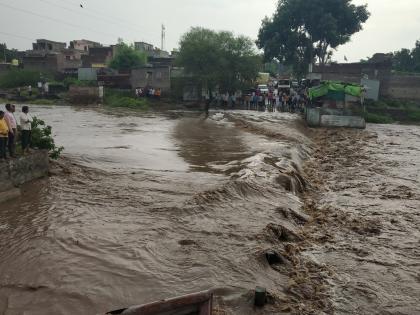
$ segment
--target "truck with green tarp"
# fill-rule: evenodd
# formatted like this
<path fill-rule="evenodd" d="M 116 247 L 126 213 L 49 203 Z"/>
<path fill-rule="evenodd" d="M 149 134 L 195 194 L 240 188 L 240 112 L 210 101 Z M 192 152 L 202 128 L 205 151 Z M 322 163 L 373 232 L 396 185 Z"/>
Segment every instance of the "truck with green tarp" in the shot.
<path fill-rule="evenodd" d="M 357 84 L 331 81 L 325 81 L 318 85 L 308 90 L 308 97 L 310 101 L 306 108 L 305 115 L 306 120 L 309 126 L 314 127 L 338 127 L 361 128 L 366 128 L 366 123 L 364 117 L 364 105 L 363 107 L 364 90 L 363 86 Z"/>

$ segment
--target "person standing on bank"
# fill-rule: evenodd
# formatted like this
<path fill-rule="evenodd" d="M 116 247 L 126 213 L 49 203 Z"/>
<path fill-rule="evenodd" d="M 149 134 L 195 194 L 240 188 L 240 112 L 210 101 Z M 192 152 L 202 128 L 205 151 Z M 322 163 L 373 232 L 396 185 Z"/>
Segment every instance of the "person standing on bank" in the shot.
<path fill-rule="evenodd" d="M 6 149 L 8 137 L 8 133 L 9 131 L 7 123 L 5 119 L 4 118 L 4 114 L 6 114 L 2 111 L 0 111 L 0 160 L 5 159 L 6 159 Z"/>
<path fill-rule="evenodd" d="M 20 121 L 21 129 L 22 135 L 21 133 L 22 148 L 23 154 L 25 154 L 29 153 L 29 149 L 31 141 L 31 127 L 33 119 L 29 113 L 29 109 L 27 105 L 22 107 L 22 112 L 20 115 Z"/>
<path fill-rule="evenodd" d="M 17 134 L 17 123 L 13 113 L 14 113 L 15 109 L 14 105 L 8 104 L 6 104 L 6 112 L 4 116 L 5 119 L 8 127 L 9 132 L 8 133 L 8 148 L 9 154 L 11 158 L 15 157 L 15 145 Z"/>

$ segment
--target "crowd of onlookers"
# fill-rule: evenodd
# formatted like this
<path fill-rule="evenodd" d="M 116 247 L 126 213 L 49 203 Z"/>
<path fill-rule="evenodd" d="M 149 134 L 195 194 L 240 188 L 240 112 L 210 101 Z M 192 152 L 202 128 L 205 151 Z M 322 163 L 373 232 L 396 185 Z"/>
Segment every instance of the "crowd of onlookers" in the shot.
<path fill-rule="evenodd" d="M 161 89 L 159 88 L 156 89 L 152 87 L 149 87 L 143 88 L 140 87 L 135 89 L 135 94 L 137 98 L 144 97 L 154 98 L 158 98 L 158 100 L 161 96 Z"/>
<path fill-rule="evenodd" d="M 276 88 L 268 89 L 268 92 L 262 92 L 258 89 L 250 94 L 245 95 L 244 100 L 244 104 L 247 110 L 253 110 L 273 112 L 289 112 L 294 113 L 303 111 L 304 108 L 308 101 L 307 93 L 304 90 L 300 91 L 296 91 L 292 89 L 288 90 L 280 90 Z"/>
<path fill-rule="evenodd" d="M 20 139 L 23 154 L 27 154 L 29 151 L 31 140 L 31 134 L 33 118 L 30 116 L 28 106 L 23 106 L 20 114 L 19 115 L 19 125 L 14 112 L 16 111 L 15 105 L 10 104 L 6 104 L 5 111 L 0 110 L 0 160 L 16 157 L 16 143 L 19 137 Z"/>
<path fill-rule="evenodd" d="M 239 92 L 231 94 L 229 93 L 217 94 L 213 100 L 217 105 L 222 107 L 225 109 L 232 109 L 239 108 L 251 110 L 274 112 L 289 112 L 293 113 L 302 112 L 309 101 L 306 88 L 292 89 L 279 89 L 275 87 L 270 87 L 265 91 L 261 91 L 259 88 L 245 93 Z"/>

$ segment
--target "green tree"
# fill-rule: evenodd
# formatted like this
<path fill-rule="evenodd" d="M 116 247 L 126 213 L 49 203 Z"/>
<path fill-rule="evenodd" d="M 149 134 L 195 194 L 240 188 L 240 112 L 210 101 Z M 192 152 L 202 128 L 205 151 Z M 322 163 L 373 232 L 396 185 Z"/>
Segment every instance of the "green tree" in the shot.
<path fill-rule="evenodd" d="M 128 45 L 123 42 L 119 42 L 117 46 L 116 53 L 114 57 L 109 64 L 110 68 L 118 70 L 126 71 L 144 66 L 147 61 L 147 57 L 145 53 L 136 50 L 133 45 Z"/>
<path fill-rule="evenodd" d="M 366 5 L 358 6 L 352 4 L 352 0 L 279 0 L 277 10 L 273 17 L 263 19 L 257 42 L 258 47 L 264 50 L 264 55 L 267 60 L 276 59 L 281 63 L 292 66 L 295 73 L 301 75 L 307 72 L 308 64 L 317 59 L 322 66 L 330 60 L 334 49 L 348 42 L 353 34 L 362 30 L 362 26 L 370 16 Z"/>
<path fill-rule="evenodd" d="M 393 66 L 394 70 L 406 72 L 410 72 L 414 70 L 414 65 L 415 67 L 414 61 L 412 56 L 412 52 L 408 49 L 401 49 L 401 50 L 394 53 L 393 58 Z"/>
<path fill-rule="evenodd" d="M 417 40 L 414 48 L 412 51 L 412 56 L 414 67 L 414 72 L 420 73 L 420 40 Z"/>
<path fill-rule="evenodd" d="M 415 73 L 420 73 L 420 40 L 417 40 L 415 46 L 413 49 L 404 48 L 400 50 L 393 53 L 392 62 L 393 60 L 393 70 L 404 72 Z"/>
<path fill-rule="evenodd" d="M 1 44 L 0 42 L 0 59 L 1 61 L 10 62 L 14 59 L 19 59 L 18 51 L 15 49 L 8 49 L 6 43 Z"/>
<path fill-rule="evenodd" d="M 34 86 L 40 81 L 41 77 L 39 72 L 21 69 L 13 69 L 1 75 L 0 76 L 0 88 L 12 88 L 30 85 Z"/>
<path fill-rule="evenodd" d="M 31 146 L 35 148 L 49 151 L 49 156 L 53 159 L 58 159 L 61 153 L 64 149 L 64 147 L 57 147 L 53 138 L 52 133 L 52 127 L 45 124 L 43 120 L 38 119 L 37 117 L 33 117 L 32 128 L 32 135 Z"/>
<path fill-rule="evenodd" d="M 208 29 L 196 27 L 192 29 L 181 37 L 180 48 L 176 61 L 178 65 L 184 67 L 185 73 L 195 78 L 196 82 L 213 91 L 218 86 L 223 92 L 227 91 L 232 92 L 245 87 L 253 83 L 257 77 L 262 65 L 262 59 L 255 50 L 252 40 L 244 36 L 236 36 L 229 32 L 216 32 Z"/>

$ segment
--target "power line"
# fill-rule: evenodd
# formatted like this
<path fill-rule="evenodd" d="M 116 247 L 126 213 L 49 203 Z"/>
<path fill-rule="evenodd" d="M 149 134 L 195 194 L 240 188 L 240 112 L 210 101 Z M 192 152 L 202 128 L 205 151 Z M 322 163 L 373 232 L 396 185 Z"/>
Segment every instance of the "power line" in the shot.
<path fill-rule="evenodd" d="M 75 24 L 70 23 L 57 19 L 47 16 L 35 13 L 28 10 L 23 9 L 19 8 L 0 2 L 0 5 L 7 8 L 17 11 L 21 12 L 35 16 L 45 19 L 46 19 L 62 24 L 79 29 L 80 29 L 80 26 Z M 99 31 L 86 27 L 82 27 L 96 33 L 108 36 L 119 37 L 119 35 L 112 34 Z"/>
<path fill-rule="evenodd" d="M 79 15 L 84 15 L 88 17 L 92 17 L 96 19 L 100 19 L 108 24 L 112 24 L 118 26 L 128 27 L 128 25 L 123 25 L 123 24 L 119 22 L 115 22 L 113 18 L 109 18 L 102 16 L 91 14 L 84 12 L 86 9 L 80 10 L 82 9 L 78 9 L 78 10 L 64 6 L 55 3 L 47 0 L 38 0 L 40 1 L 50 5 L 52 5 L 70 12 L 75 13 Z M 139 32 L 140 31 L 132 27 L 129 28 L 138 34 Z"/>
<path fill-rule="evenodd" d="M 0 34 L 1 34 L 11 37 L 15 38 L 19 38 L 28 40 L 32 41 L 34 39 L 23 36 L 9 33 L 1 31 L 0 30 Z"/>
<path fill-rule="evenodd" d="M 120 18 L 117 16 L 111 16 L 113 17 L 108 16 L 108 18 L 113 19 L 111 20 L 115 21 L 115 19 L 119 20 L 123 23 L 127 25 L 130 25 L 136 27 L 136 28 L 140 26 L 130 22 L 127 22 L 127 20 Z M 83 9 L 86 10 L 93 12 L 96 12 L 96 14 L 103 15 L 108 14 L 104 11 L 100 10 L 94 10 L 84 4 L 83 5 Z M 77 2 L 72 2 L 76 4 L 74 5 L 78 5 L 80 4 L 80 0 L 74 0 Z M 62 2 L 67 4 L 69 2 L 66 0 L 59 0 Z"/>

